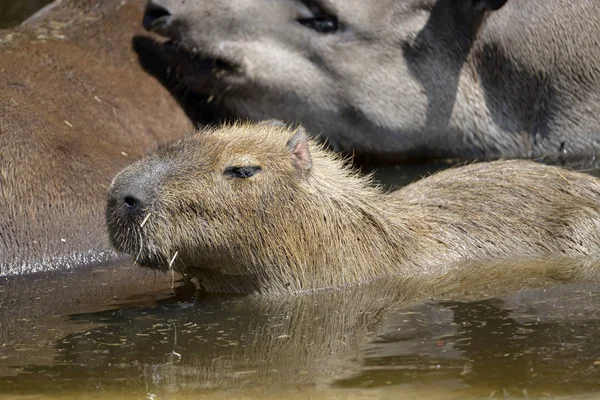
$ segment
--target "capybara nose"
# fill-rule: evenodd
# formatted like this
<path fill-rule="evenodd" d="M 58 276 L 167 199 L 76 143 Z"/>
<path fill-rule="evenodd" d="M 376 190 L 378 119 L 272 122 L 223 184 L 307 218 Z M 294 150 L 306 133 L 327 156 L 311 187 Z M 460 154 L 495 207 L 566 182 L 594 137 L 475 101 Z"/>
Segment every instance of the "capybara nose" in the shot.
<path fill-rule="evenodd" d="M 126 211 L 132 214 L 136 214 L 137 213 L 143 209 L 146 203 L 139 198 L 133 195 L 129 195 L 124 197 L 123 202 L 124 202 Z"/>
<path fill-rule="evenodd" d="M 155 168 L 151 165 L 145 165 L 143 169 L 138 166 L 125 169 L 115 178 L 109 190 L 106 212 L 110 219 L 114 221 L 121 220 L 122 222 L 129 221 L 136 223 L 140 223 L 150 211 L 149 209 L 155 198 L 157 182 L 161 175 L 160 169 Z"/>
<path fill-rule="evenodd" d="M 145 10 L 143 21 L 143 25 L 146 29 L 151 31 L 156 30 L 168 23 L 172 16 L 172 13 L 158 2 L 153 0 L 149 0 L 147 4 Z"/>
<path fill-rule="evenodd" d="M 148 188 L 145 188 L 141 182 L 134 179 L 129 179 L 125 180 L 119 179 L 110 189 L 108 203 L 108 211 L 127 219 L 135 220 L 143 218 L 145 213 L 147 213 L 149 202 L 150 204 L 151 194 Z"/>
<path fill-rule="evenodd" d="M 139 223 L 151 212 L 157 197 L 157 191 L 161 184 L 161 182 L 170 169 L 170 164 L 161 160 L 148 160 L 133 164 L 121 171 L 114 179 L 109 189 L 106 211 L 109 223 L 121 223 L 128 221 Z"/>

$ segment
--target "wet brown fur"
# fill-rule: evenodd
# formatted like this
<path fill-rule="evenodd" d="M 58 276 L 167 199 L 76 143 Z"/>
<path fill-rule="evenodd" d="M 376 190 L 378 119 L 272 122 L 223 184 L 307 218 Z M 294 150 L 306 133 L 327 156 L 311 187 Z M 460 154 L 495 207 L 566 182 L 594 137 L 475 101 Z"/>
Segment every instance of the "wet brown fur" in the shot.
<path fill-rule="evenodd" d="M 440 172 L 392 193 L 386 193 L 373 185 L 370 178 L 358 174 L 338 158 L 298 132 L 271 125 L 237 125 L 201 131 L 154 153 L 125 169 L 113 182 L 110 196 L 114 200 L 126 182 L 160 171 L 168 171 L 153 183 L 154 200 L 147 210 L 148 220 L 142 227 L 119 220 L 111 205 L 107 210 L 109 232 L 116 247 L 137 257 L 141 264 L 163 269 L 173 260 L 173 267 L 197 279 L 208 292 L 259 293 L 290 293 L 343 286 L 390 276 L 425 277 L 430 281 L 438 280 L 470 265 L 474 274 L 483 273 L 481 278 L 518 280 L 542 272 L 566 279 L 585 279 L 597 276 L 595 261 L 600 254 L 600 182 L 589 175 L 527 161 L 501 161 L 469 165 Z M 578 259 L 578 267 L 563 271 L 555 263 L 533 262 L 531 268 L 507 268 L 506 274 L 493 268 L 500 261 Z M 229 178 L 222 175 L 225 167 L 257 164 L 263 170 L 250 178 Z M 288 147 L 291 139 L 309 144 L 312 166 L 307 169 L 297 160 L 308 154 L 297 154 Z"/>
<path fill-rule="evenodd" d="M 143 71 L 131 46 L 132 35 L 139 30 L 143 1 L 97 0 L 62 0 L 15 29 L 0 31 L 0 197 L 0 275 L 18 274 L 62 268 L 101 261 L 114 256 L 107 241 L 102 218 L 102 211 L 106 190 L 115 173 L 158 143 L 178 138 L 191 125 L 177 103 L 157 81 Z"/>

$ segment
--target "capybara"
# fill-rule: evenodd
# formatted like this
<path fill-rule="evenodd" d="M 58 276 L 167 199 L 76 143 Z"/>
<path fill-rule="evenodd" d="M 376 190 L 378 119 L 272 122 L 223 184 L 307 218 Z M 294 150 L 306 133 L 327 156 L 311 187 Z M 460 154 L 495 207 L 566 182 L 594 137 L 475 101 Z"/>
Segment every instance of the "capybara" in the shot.
<path fill-rule="evenodd" d="M 600 256 L 600 181 L 592 176 L 534 162 L 520 160 L 479 163 L 447 170 L 422 179 L 390 194 L 373 185 L 369 176 L 361 176 L 341 159 L 310 139 L 302 128 L 292 129 L 276 123 L 236 124 L 213 130 L 202 130 L 170 146 L 159 149 L 128 167 L 115 177 L 109 191 L 106 214 L 109 236 L 117 250 L 131 254 L 140 265 L 163 270 L 173 268 L 191 277 L 207 292 L 260 293 L 284 293 L 337 287 L 391 276 L 420 277 L 435 280 L 453 270 L 481 261 L 515 260 L 594 259 Z M 578 278 L 595 274 L 593 268 L 581 267 Z"/>

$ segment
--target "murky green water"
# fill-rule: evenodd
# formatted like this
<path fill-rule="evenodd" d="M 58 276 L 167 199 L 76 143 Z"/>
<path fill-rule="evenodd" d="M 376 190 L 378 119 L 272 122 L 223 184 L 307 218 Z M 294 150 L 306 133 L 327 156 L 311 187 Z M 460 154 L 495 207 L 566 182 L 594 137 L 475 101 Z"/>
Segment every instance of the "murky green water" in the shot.
<path fill-rule="evenodd" d="M 53 0 L 0 0 L 0 29 L 8 28 L 16 25 L 45 5 L 51 3 Z"/>
<path fill-rule="evenodd" d="M 509 291 L 503 296 L 489 296 L 495 289 L 440 295 L 413 297 L 407 283 L 384 281 L 346 289 L 286 298 L 231 297 L 227 298 L 198 298 L 180 288 L 152 294 L 159 301 L 121 299 L 117 308 L 95 303 L 96 311 L 61 313 L 45 318 L 21 318 L 4 334 L 0 364 L 0 398 L 96 398 L 178 399 L 183 398 L 427 398 L 445 399 L 600 398 L 600 284 L 567 284 Z"/>

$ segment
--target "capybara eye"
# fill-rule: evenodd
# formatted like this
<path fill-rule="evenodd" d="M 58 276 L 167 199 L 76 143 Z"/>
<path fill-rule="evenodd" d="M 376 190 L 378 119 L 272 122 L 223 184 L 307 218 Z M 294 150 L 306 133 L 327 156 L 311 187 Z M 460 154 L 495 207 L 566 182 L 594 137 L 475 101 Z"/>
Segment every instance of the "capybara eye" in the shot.
<path fill-rule="evenodd" d="M 224 176 L 232 178 L 247 178 L 251 177 L 262 170 L 261 166 L 230 166 L 226 168 L 223 172 Z"/>

